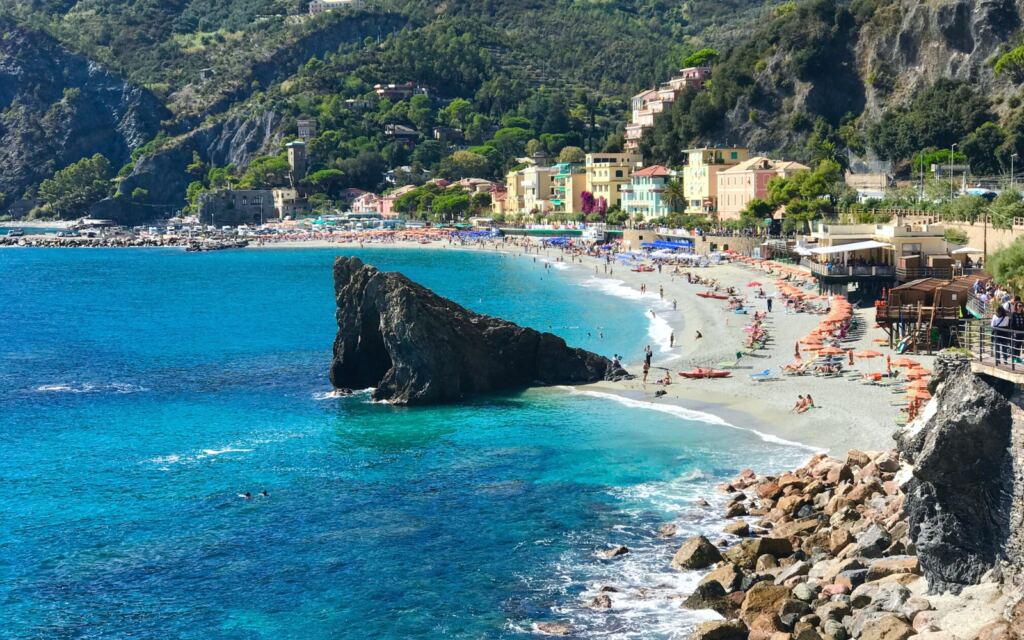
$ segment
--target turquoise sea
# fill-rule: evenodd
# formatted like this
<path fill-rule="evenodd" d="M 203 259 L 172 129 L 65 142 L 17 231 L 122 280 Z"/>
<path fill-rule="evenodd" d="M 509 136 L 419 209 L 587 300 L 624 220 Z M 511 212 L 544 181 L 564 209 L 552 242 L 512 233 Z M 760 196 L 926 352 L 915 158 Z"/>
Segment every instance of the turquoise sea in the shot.
<path fill-rule="evenodd" d="M 397 270 L 476 310 L 560 334 L 575 345 L 636 361 L 650 332 L 643 302 L 610 295 L 572 270 L 547 270 L 530 259 L 450 250 L 274 250 L 189 254 L 176 250 L 60 250 L 0 249 L 0 638 L 47 638 L 274 639 L 527 638 L 540 620 L 572 620 L 575 638 L 682 638 L 701 615 L 681 610 L 672 596 L 697 579 L 667 569 L 675 544 L 651 535 L 662 522 L 676 521 L 685 533 L 714 529 L 716 512 L 693 507 L 693 500 L 744 467 L 783 468 L 805 459 L 806 451 L 769 442 L 708 416 L 552 389 L 482 398 L 458 407 L 407 409 L 369 403 L 367 397 L 331 398 L 327 372 L 336 327 L 330 265 L 336 253 L 354 253 L 386 270 Z M 584 604 L 604 583 L 617 586 L 612 612 L 594 612 Z M 632 552 L 610 562 L 594 555 L 611 544 L 626 544 Z M 239 498 L 266 489 L 270 497 Z"/>

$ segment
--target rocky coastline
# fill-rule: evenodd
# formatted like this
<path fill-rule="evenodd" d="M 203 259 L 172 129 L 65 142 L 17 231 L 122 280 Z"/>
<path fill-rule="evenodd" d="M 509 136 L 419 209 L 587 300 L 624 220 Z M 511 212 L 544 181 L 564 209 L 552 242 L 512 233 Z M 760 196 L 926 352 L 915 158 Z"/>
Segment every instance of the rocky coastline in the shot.
<path fill-rule="evenodd" d="M 246 247 L 250 243 L 246 240 L 197 240 L 184 237 L 162 237 L 122 236 L 91 238 L 87 237 L 62 237 L 47 235 L 43 236 L 26 236 L 20 237 L 0 236 L 0 247 L 51 248 L 137 248 L 170 247 L 184 248 L 188 251 L 195 252 L 211 251 Z"/>
<path fill-rule="evenodd" d="M 698 501 L 697 508 L 720 510 L 728 522 L 721 535 L 695 536 L 682 540 L 670 562 L 673 570 L 705 572 L 695 590 L 682 598 L 682 608 L 719 614 L 721 619 L 700 623 L 689 635 L 690 640 L 1012 640 L 1024 638 L 1022 526 L 1024 519 L 1024 417 L 1020 393 L 1011 384 L 971 372 L 970 362 L 956 353 L 944 353 L 936 359 L 931 402 L 918 418 L 894 434 L 897 447 L 886 451 L 850 451 L 840 458 L 818 453 L 800 468 L 776 475 L 759 475 L 749 468 L 719 488 L 720 500 Z M 537 628 L 551 635 L 571 635 L 571 627 L 564 623 Z M 585 605 L 598 611 L 613 608 L 611 599 L 599 595 Z M 678 527 L 666 523 L 657 534 L 663 538 L 675 538 Z M 606 551 L 609 561 L 630 551 L 622 546 Z"/>

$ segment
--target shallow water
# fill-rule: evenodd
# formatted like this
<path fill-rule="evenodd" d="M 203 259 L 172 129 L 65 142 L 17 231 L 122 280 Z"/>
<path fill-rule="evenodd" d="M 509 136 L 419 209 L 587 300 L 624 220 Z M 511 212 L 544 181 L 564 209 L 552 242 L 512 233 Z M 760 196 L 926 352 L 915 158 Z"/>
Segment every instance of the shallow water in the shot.
<path fill-rule="evenodd" d="M 527 638 L 535 621 L 572 619 L 579 637 L 681 638 L 701 615 L 682 611 L 669 595 L 692 585 L 697 576 L 666 571 L 673 545 L 650 535 L 663 522 L 675 519 L 686 532 L 704 531 L 718 523 L 711 513 L 689 505 L 745 465 L 782 468 L 807 454 L 697 413 L 650 411 L 639 403 L 549 389 L 484 398 L 459 406 L 410 410 L 369 403 L 366 396 L 333 398 L 326 377 L 334 325 L 330 250 L 273 250 L 192 255 L 176 250 L 0 250 L 0 488 L 0 638 Z M 369 250 L 352 252 L 383 268 L 398 270 L 473 309 L 560 334 L 575 345 L 635 361 L 651 337 L 650 302 L 608 295 L 570 270 L 553 273 L 534 261 L 473 252 Z M 581 606 L 600 583 L 619 586 L 611 613 L 593 613 Z M 599 560 L 594 551 L 625 543 L 633 552 L 613 561 Z M 264 490 L 271 495 L 244 501 L 237 494 Z M 640 598 L 636 589 L 664 585 Z"/>

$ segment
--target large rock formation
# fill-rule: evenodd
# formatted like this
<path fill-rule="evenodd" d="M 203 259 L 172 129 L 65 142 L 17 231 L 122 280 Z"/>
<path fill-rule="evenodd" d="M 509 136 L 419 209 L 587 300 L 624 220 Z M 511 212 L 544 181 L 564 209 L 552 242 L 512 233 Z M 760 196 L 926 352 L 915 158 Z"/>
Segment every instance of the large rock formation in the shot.
<path fill-rule="evenodd" d="M 1006 561 L 1009 568 L 1024 566 L 1019 530 L 1024 513 L 1023 482 L 1015 468 L 1024 458 L 1018 439 L 1022 426 L 1011 401 L 1013 386 L 1005 382 L 973 374 L 967 361 L 961 357 L 941 355 L 936 361 L 936 380 L 932 385 L 935 397 L 923 416 L 896 436 L 901 456 L 910 465 L 911 477 L 904 484 L 907 514 L 922 569 L 933 591 L 951 590 L 957 592 L 966 585 L 978 583 L 982 575 Z"/>
<path fill-rule="evenodd" d="M 336 259 L 334 270 L 338 331 L 330 373 L 331 384 L 340 389 L 375 388 L 373 398 L 401 404 L 418 405 L 455 401 L 470 394 L 538 385 L 579 384 L 626 375 L 625 371 L 615 370 L 608 359 L 581 349 L 570 348 L 559 337 L 472 312 L 395 273 L 384 273 L 354 257 Z"/>

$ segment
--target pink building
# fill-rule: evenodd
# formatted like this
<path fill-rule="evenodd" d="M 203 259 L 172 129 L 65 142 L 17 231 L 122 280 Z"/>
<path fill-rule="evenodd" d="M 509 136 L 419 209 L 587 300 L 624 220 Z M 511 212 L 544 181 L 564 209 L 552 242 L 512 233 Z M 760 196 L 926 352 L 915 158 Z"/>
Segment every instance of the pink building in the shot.
<path fill-rule="evenodd" d="M 717 175 L 717 207 L 720 220 L 738 219 L 751 200 L 756 199 L 766 200 L 768 195 L 768 184 L 771 179 L 778 177 L 787 178 L 800 171 L 808 171 L 809 167 L 796 162 L 770 159 L 762 156 L 756 156 L 727 169 L 719 171 Z"/>
<path fill-rule="evenodd" d="M 371 213 L 381 213 L 381 197 L 376 194 L 369 192 L 364 192 L 352 201 L 351 209 L 353 213 L 358 213 L 362 214 Z"/>
<path fill-rule="evenodd" d="M 406 185 L 395 190 L 380 197 L 380 207 L 379 211 L 384 218 L 396 218 L 400 217 L 400 213 L 394 210 L 394 204 L 397 199 L 406 194 L 418 188 L 411 185 Z"/>
<path fill-rule="evenodd" d="M 669 109 L 682 92 L 689 89 L 702 90 L 711 73 L 710 67 L 692 67 L 679 70 L 679 74 L 657 88 L 647 90 L 636 95 L 631 100 L 632 118 L 625 131 L 626 149 L 637 149 L 645 130 L 653 127 L 656 116 Z"/>

